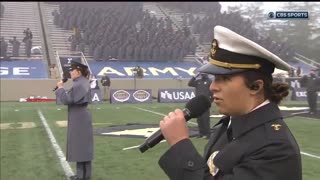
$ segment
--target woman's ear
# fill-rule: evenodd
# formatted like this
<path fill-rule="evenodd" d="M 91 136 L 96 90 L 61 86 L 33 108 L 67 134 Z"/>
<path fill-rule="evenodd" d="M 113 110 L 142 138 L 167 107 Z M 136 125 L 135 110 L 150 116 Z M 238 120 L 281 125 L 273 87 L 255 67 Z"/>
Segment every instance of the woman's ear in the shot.
<path fill-rule="evenodd" d="M 263 88 L 264 82 L 262 80 L 258 80 L 254 82 L 249 88 L 251 90 L 255 91 L 259 91 Z"/>

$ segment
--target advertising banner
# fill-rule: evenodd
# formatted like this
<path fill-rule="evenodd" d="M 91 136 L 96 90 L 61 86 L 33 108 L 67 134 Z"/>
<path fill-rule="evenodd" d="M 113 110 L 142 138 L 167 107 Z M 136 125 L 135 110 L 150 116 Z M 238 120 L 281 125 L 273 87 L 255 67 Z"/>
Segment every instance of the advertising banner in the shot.
<path fill-rule="evenodd" d="M 187 102 L 194 97 L 195 97 L 195 93 L 194 89 L 159 89 L 158 94 L 158 102 L 162 102 L 166 103 L 169 102 L 180 103 Z"/>
<path fill-rule="evenodd" d="M 104 76 L 104 74 L 108 75 L 111 79 L 118 78 L 134 78 L 134 69 L 138 66 L 142 68 L 143 72 L 143 79 L 157 79 L 159 78 L 164 79 L 188 79 L 195 75 L 196 69 L 201 66 L 196 62 L 176 62 L 172 61 L 166 62 L 132 61 L 115 61 L 117 62 L 109 61 L 89 61 L 89 63 L 92 73 L 100 77 Z"/>
<path fill-rule="evenodd" d="M 152 93 L 151 89 L 140 89 L 136 90 L 132 89 L 111 89 L 110 92 L 110 103 L 152 103 Z"/>
<path fill-rule="evenodd" d="M 100 89 L 91 89 L 91 103 L 93 104 L 97 104 L 102 103 L 102 99 L 103 101 L 101 91 Z"/>
<path fill-rule="evenodd" d="M 296 77 L 290 77 L 292 78 L 287 78 L 286 81 L 289 85 L 292 92 L 291 96 L 291 100 L 303 101 L 307 101 L 307 95 L 306 88 L 303 88 L 300 83 L 300 79 L 302 78 Z M 320 97 L 320 92 L 318 92 L 318 100 Z"/>
<path fill-rule="evenodd" d="M 46 65 L 44 61 L 40 60 L 13 60 L 11 61 L 1 61 L 0 66 L 0 78 L 3 79 L 46 79 L 48 78 L 48 74 Z"/>
<path fill-rule="evenodd" d="M 91 89 L 91 104 L 97 104 L 102 103 L 102 102 L 103 98 L 102 100 L 101 90 L 99 89 Z M 61 98 L 56 97 L 56 103 L 57 105 L 61 105 L 63 104 L 60 99 Z"/>

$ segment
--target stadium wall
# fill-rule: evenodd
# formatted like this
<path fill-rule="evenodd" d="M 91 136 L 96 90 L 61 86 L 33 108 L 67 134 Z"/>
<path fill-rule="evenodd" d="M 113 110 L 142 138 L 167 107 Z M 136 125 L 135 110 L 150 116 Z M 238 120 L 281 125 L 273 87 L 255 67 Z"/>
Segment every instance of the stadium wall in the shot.
<path fill-rule="evenodd" d="M 0 101 L 19 101 L 20 98 L 27 98 L 31 96 L 38 97 L 36 96 L 41 96 L 41 97 L 45 96 L 49 99 L 55 99 L 55 95 L 52 89 L 56 86 L 57 80 L 39 80 L 1 79 L 0 82 L 1 87 L 0 96 Z M 136 89 L 152 89 L 152 96 L 157 98 L 158 94 L 158 89 L 162 88 L 191 88 L 187 86 L 189 79 L 178 80 L 176 79 L 136 79 Z M 111 79 L 111 84 L 110 89 L 134 89 L 134 79 L 114 79 L 116 80 Z M 70 88 L 73 82 L 69 81 L 65 85 L 66 88 Z M 104 89 L 100 82 L 99 78 L 99 84 L 102 94 L 104 93 Z M 108 94 L 110 90 L 107 90 L 107 100 L 111 96 Z"/>

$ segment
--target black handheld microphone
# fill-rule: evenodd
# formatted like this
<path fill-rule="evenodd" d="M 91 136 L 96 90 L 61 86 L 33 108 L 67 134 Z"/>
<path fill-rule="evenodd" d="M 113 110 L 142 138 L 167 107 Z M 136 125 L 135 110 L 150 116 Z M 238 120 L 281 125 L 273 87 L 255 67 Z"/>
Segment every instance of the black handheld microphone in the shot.
<path fill-rule="evenodd" d="M 186 120 L 187 121 L 193 118 L 197 117 L 201 115 L 211 107 L 211 103 L 208 97 L 204 95 L 199 95 L 201 96 L 197 96 L 192 99 L 188 101 L 184 109 L 183 110 L 184 116 Z M 143 153 L 150 148 L 154 147 L 157 144 L 164 139 L 164 135 L 163 137 L 161 130 L 160 129 L 154 133 L 149 137 L 146 139 L 144 143 L 139 146 L 139 150 Z"/>
<path fill-rule="evenodd" d="M 66 78 L 65 76 L 62 80 L 63 83 L 67 82 L 68 80 L 67 76 Z M 52 90 L 55 91 L 58 89 L 58 86 L 57 86 Z"/>

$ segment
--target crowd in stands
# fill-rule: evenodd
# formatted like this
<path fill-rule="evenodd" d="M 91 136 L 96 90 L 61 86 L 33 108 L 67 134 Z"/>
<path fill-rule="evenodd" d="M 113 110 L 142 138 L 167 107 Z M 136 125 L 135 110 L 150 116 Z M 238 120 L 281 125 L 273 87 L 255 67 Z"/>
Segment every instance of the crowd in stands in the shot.
<path fill-rule="evenodd" d="M 183 18 L 182 24 L 186 27 L 191 27 L 190 31 L 194 34 L 200 34 L 199 43 L 204 44 L 209 44 L 214 37 L 213 32 L 213 28 L 217 25 L 224 26 L 238 33 L 243 36 L 248 38 L 259 44 L 280 57 L 286 61 L 294 61 L 294 51 L 288 43 L 284 41 L 279 43 L 272 41 L 270 37 L 265 38 L 260 36 L 250 20 L 244 18 L 238 13 L 232 13 L 228 14 L 225 12 L 221 14 L 221 6 L 219 2 L 159 2 L 163 6 L 168 8 L 177 9 L 183 13 L 182 20 Z M 200 19 L 200 15 L 205 16 Z"/>
<path fill-rule="evenodd" d="M 72 51 L 79 51 L 86 52 L 85 55 L 93 56 L 94 60 L 107 60 L 111 59 L 126 60 L 152 60 L 156 61 L 169 60 L 183 60 L 186 55 L 191 54 L 195 54 L 197 43 L 195 39 L 189 34 L 181 30 L 174 30 L 171 18 L 162 18 L 158 19 L 147 10 L 143 12 L 141 2 L 76 2 L 61 2 L 59 11 L 52 12 L 54 19 L 54 24 L 57 26 L 67 30 L 74 30 L 74 34 L 69 39 Z M 87 46 L 88 52 L 85 51 Z"/>
<path fill-rule="evenodd" d="M 32 46 L 32 33 L 30 29 L 28 28 L 22 32 L 26 35 L 25 36 L 22 41 L 25 43 L 25 54 L 27 57 L 31 57 L 32 51 L 31 52 Z M 12 57 L 19 57 L 20 55 L 19 53 L 21 42 L 14 36 L 12 40 L 9 40 L 9 42 L 12 46 Z M 1 49 L 0 53 L 0 57 L 8 57 L 8 51 L 7 53 L 8 47 L 8 42 L 6 42 L 5 37 L 1 37 L 0 43 Z"/>
<path fill-rule="evenodd" d="M 142 5 L 136 3 L 134 7 L 130 2 L 110 2 L 90 3 L 90 7 L 86 2 L 80 3 L 65 2 L 60 4 L 60 14 L 57 10 L 52 13 L 55 25 L 67 30 L 74 29 L 74 35 L 69 38 L 71 45 L 71 50 L 86 52 L 85 55 L 92 56 L 96 60 L 107 60 L 111 59 L 130 60 L 162 60 L 166 59 L 177 60 L 182 60 L 188 54 L 195 54 L 197 43 L 191 34 L 199 34 L 199 44 L 208 44 L 214 38 L 212 30 L 217 25 L 222 25 L 254 41 L 287 61 L 293 60 L 294 51 L 285 41 L 280 44 L 273 41 L 268 37 L 264 38 L 259 35 L 249 19 L 242 18 L 240 14 L 235 13 L 227 14 L 226 12 L 221 13 L 221 5 L 217 2 L 205 2 L 201 3 L 195 2 L 158 2 L 162 6 L 166 6 L 175 8 L 179 8 L 184 12 L 183 21 L 183 29 L 174 31 L 171 19 L 167 17 L 158 19 L 148 11 L 142 11 Z M 197 16 L 196 13 L 204 15 L 204 17 Z"/>
<path fill-rule="evenodd" d="M 5 9 L 4 5 L 0 2 L 0 18 L 3 18 L 4 13 Z"/>
<path fill-rule="evenodd" d="M 182 13 L 201 14 L 205 13 L 206 14 L 210 14 L 213 12 L 220 11 L 221 7 L 221 4 L 218 2 L 158 2 L 158 4 L 164 7 L 172 10 L 177 9 L 179 9 Z"/>

